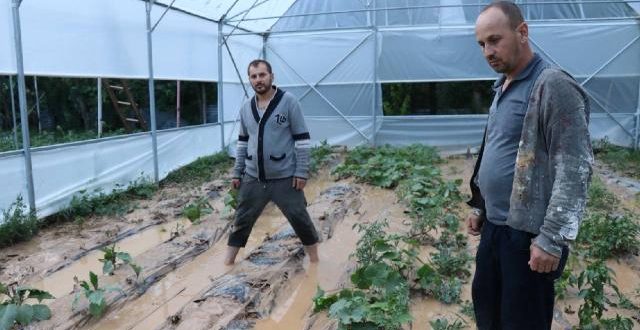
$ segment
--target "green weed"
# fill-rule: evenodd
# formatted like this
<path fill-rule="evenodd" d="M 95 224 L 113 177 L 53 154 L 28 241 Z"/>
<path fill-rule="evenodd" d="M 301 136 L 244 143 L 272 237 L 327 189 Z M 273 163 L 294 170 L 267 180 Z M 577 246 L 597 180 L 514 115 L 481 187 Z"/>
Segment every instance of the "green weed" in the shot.
<path fill-rule="evenodd" d="M 594 147 L 597 157 L 613 168 L 613 169 L 631 177 L 638 179 L 640 179 L 640 151 L 613 145 L 606 140 L 602 140 L 594 143 Z"/>
<path fill-rule="evenodd" d="M 30 212 L 24 202 L 22 197 L 18 196 L 15 202 L 10 205 L 8 209 L 2 211 L 2 221 L 0 221 L 0 247 L 5 247 L 10 246 L 19 242 L 28 240 L 37 234 L 39 227 L 39 222 L 34 213 Z"/>
<path fill-rule="evenodd" d="M 183 213 L 192 223 L 198 221 L 203 216 L 212 213 L 213 207 L 209 203 L 206 198 L 202 197 L 184 207 Z"/>
<path fill-rule="evenodd" d="M 443 318 L 439 318 L 437 319 L 429 322 L 433 330 L 460 330 L 465 328 L 466 326 L 466 322 L 460 318 L 458 318 L 454 321 L 450 323 L 449 319 Z"/>
<path fill-rule="evenodd" d="M 41 304 L 35 304 L 33 305 L 24 303 L 29 299 L 36 299 L 39 303 L 46 299 L 55 299 L 49 292 L 29 287 L 13 285 L 14 286 L 6 286 L 0 282 L 0 296 L 5 296 L 5 299 L 0 300 L 0 330 L 6 330 L 13 329 L 15 324 L 22 326 L 26 326 L 35 321 L 48 320 L 51 316 L 51 311 L 47 305 Z"/>
<path fill-rule="evenodd" d="M 201 157 L 191 163 L 169 173 L 166 178 L 161 181 L 161 186 L 164 186 L 172 184 L 179 184 L 198 185 L 214 179 L 217 176 L 227 171 L 232 164 L 232 160 L 226 152 L 220 152 L 209 156 Z"/>
<path fill-rule="evenodd" d="M 332 150 L 331 146 L 327 142 L 327 140 L 323 140 L 318 146 L 314 146 L 311 150 L 311 158 L 309 168 L 310 173 L 318 173 L 319 169 L 327 164 L 331 158 Z"/>

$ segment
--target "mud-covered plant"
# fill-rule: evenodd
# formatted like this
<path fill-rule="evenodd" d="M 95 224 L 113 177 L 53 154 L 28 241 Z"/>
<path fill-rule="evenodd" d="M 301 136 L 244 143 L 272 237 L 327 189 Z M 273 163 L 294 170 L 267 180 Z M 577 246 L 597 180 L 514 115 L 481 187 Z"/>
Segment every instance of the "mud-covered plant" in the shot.
<path fill-rule="evenodd" d="M 100 318 L 103 314 L 107 307 L 106 297 L 105 296 L 107 292 L 114 291 L 121 291 L 118 287 L 112 286 L 108 286 L 103 288 L 99 286 L 98 276 L 94 273 L 90 271 L 89 276 L 89 282 L 85 281 L 79 281 L 77 277 L 74 277 L 74 281 L 82 290 L 81 292 L 77 292 L 72 304 L 72 309 L 75 310 L 79 302 L 82 293 L 89 303 L 89 313 L 94 317 Z"/>
<path fill-rule="evenodd" d="M 451 304 L 460 302 L 460 298 L 462 285 L 462 282 L 459 278 L 450 276 L 445 276 L 441 274 L 430 264 L 425 264 L 417 270 L 417 280 L 419 285 L 425 290 L 427 294 L 446 304 Z"/>
<path fill-rule="evenodd" d="M 318 173 L 319 169 L 327 164 L 331 158 L 332 150 L 331 146 L 327 142 L 327 140 L 323 140 L 320 144 L 311 148 L 311 158 L 309 168 L 310 173 Z"/>
<path fill-rule="evenodd" d="M 429 322 L 433 330 L 460 330 L 466 328 L 467 326 L 466 322 L 462 319 L 458 317 L 456 320 L 452 321 L 452 322 L 445 318 L 439 318 L 435 320 L 433 320 Z"/>
<path fill-rule="evenodd" d="M 640 227 L 630 215 L 600 212 L 591 212 L 585 218 L 580 229 L 577 239 L 578 244 L 580 244 L 588 257 L 600 259 L 606 259 L 618 255 L 629 253 L 636 253 L 639 251 L 640 241 L 638 237 L 640 233 Z"/>
<path fill-rule="evenodd" d="M 193 202 L 184 207 L 183 214 L 192 222 L 197 222 L 202 216 L 213 213 L 213 208 L 205 197 L 200 197 Z"/>
<path fill-rule="evenodd" d="M 13 329 L 15 324 L 22 326 L 26 326 L 34 322 L 45 320 L 51 318 L 51 311 L 48 306 L 39 303 L 46 299 L 55 299 L 50 293 L 46 291 L 24 286 L 12 285 L 5 285 L 0 282 L 0 330 L 6 330 Z M 37 300 L 39 304 L 27 304 L 26 301 L 30 299 Z"/>
<path fill-rule="evenodd" d="M 222 214 L 223 217 L 227 218 L 231 216 L 237 208 L 238 206 L 238 189 L 230 189 L 224 198 L 224 208 Z"/>
<path fill-rule="evenodd" d="M 29 211 L 23 200 L 22 196 L 18 196 L 15 202 L 14 202 L 6 209 L 2 211 L 2 215 L 0 219 L 0 247 L 10 246 L 19 242 L 28 240 L 32 237 L 37 234 L 39 227 L 39 223 L 37 218 L 34 213 Z"/>
<path fill-rule="evenodd" d="M 608 287 L 620 297 L 620 293 L 615 283 L 613 270 L 606 266 L 604 260 L 596 260 L 588 265 L 586 269 L 579 274 L 576 283 L 579 290 L 579 295 L 584 301 L 580 307 L 578 312 L 580 329 L 597 329 L 601 328 L 610 329 L 627 329 L 626 324 L 632 324 L 631 321 L 618 315 L 613 319 L 602 319 L 603 312 L 607 310 L 607 306 L 616 306 L 616 303 L 611 300 L 605 292 L 605 287 Z M 619 328 L 615 327 L 611 328 L 607 327 L 613 325 L 623 326 Z"/>
<path fill-rule="evenodd" d="M 103 252 L 103 258 L 98 260 L 103 263 L 103 274 L 109 275 L 113 275 L 114 270 L 117 265 L 118 259 L 124 264 L 132 264 L 132 258 L 129 253 L 120 251 L 116 251 L 116 247 L 115 243 L 111 246 L 102 247 L 101 251 Z"/>

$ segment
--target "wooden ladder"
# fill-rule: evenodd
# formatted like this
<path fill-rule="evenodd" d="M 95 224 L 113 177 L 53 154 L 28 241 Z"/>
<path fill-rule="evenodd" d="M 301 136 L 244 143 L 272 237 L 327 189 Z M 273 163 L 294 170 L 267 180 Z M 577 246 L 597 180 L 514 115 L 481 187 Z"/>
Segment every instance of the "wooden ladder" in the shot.
<path fill-rule="evenodd" d="M 126 132 L 131 132 L 137 126 L 141 129 L 147 131 L 147 124 L 139 109 L 137 104 L 134 100 L 127 83 L 125 79 L 120 79 L 118 84 L 114 83 L 114 80 L 107 79 L 103 79 L 105 85 L 114 109 L 118 115 L 122 122 Z M 130 115 L 136 116 L 132 118 Z"/>

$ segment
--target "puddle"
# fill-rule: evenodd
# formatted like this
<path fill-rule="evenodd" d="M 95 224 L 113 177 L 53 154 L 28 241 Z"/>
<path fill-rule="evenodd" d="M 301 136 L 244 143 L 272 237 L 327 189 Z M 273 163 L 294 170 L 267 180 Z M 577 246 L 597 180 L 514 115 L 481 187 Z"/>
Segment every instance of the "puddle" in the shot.
<path fill-rule="evenodd" d="M 73 277 L 77 275 L 80 279 L 87 278 L 90 270 L 97 274 L 102 274 L 102 264 L 98 259 L 102 259 L 103 253 L 99 250 L 95 250 L 70 265 L 38 281 L 33 282 L 30 285 L 37 288 L 45 290 L 58 297 L 71 293 L 74 285 Z M 134 259 L 138 255 L 169 239 L 170 239 L 171 231 L 177 224 L 187 228 L 192 224 L 186 219 L 180 219 L 160 225 L 154 226 L 117 242 L 116 247 L 118 251 L 128 252 Z M 53 303 L 53 299 L 45 302 Z"/>
<path fill-rule="evenodd" d="M 395 200 L 395 192 L 364 186 L 361 194 L 368 196 L 362 202 L 360 209 L 364 214 L 353 214 L 349 213 L 345 219 L 337 225 L 333 235 L 330 239 L 320 244 L 319 249 L 320 263 L 305 265 L 305 271 L 289 279 L 289 292 L 285 291 L 280 293 L 275 305 L 268 318 L 257 320 L 254 329 L 259 330 L 294 329 L 303 329 L 306 321 L 305 317 L 312 307 L 312 299 L 316 292 L 319 285 L 326 292 L 339 290 L 347 277 L 343 277 L 349 263 L 349 256 L 355 248 L 358 238 L 356 231 L 352 229 L 352 225 L 358 221 L 367 221 L 389 217 L 390 213 L 403 212 L 397 205 L 389 206 L 389 200 Z"/>
<path fill-rule="evenodd" d="M 227 237 L 225 236 L 214 246 L 191 261 L 172 272 L 159 282 L 153 285 L 144 295 L 129 303 L 123 308 L 118 311 L 107 315 L 91 328 L 93 329 L 133 329 L 144 330 L 158 328 L 170 317 L 178 312 L 209 284 L 212 280 L 225 274 L 233 268 L 223 265 Z M 238 261 L 244 259 L 254 249 L 261 244 L 265 237 L 272 234 L 284 224 L 288 223 L 286 219 L 273 203 L 270 203 L 256 222 L 245 248 L 240 250 L 236 259 Z M 311 201 L 315 199 L 321 191 L 331 183 L 326 174 L 309 181 L 305 191 L 307 200 Z"/>

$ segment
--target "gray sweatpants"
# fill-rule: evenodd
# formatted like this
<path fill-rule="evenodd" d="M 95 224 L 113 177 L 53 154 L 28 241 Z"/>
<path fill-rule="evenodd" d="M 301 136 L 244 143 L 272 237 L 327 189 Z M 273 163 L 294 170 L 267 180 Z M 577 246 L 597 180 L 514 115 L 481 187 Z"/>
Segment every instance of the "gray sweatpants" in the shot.
<path fill-rule="evenodd" d="M 296 190 L 292 186 L 292 178 L 277 179 L 260 182 L 255 178 L 245 174 L 240 185 L 238 196 L 238 207 L 235 214 L 235 221 L 230 234 L 228 242 L 228 246 L 239 247 L 244 247 L 256 221 L 269 201 L 273 201 L 283 213 L 304 245 L 312 245 L 318 242 L 318 234 L 306 209 L 306 200 L 303 191 Z"/>

